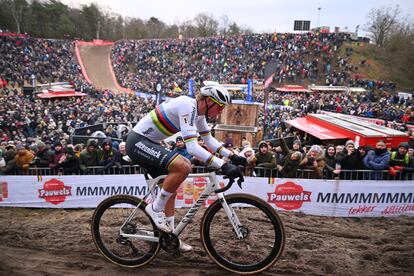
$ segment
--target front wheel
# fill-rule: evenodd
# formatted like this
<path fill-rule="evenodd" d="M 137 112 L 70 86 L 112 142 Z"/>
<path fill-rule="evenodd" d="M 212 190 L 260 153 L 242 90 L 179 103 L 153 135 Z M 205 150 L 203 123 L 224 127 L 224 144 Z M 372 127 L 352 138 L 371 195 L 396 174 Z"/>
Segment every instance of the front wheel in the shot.
<path fill-rule="evenodd" d="M 209 207 L 204 215 L 201 225 L 201 237 L 204 248 L 212 259 L 219 265 L 227 270 L 238 273 L 245 274 L 251 274 L 260 272 L 270 267 L 278 260 L 284 247 L 285 238 L 284 229 L 281 221 L 275 210 L 268 204 L 264 201 L 254 196 L 243 194 L 233 194 L 225 197 L 228 206 L 232 209 L 240 223 L 238 226 L 243 234 L 242 238 L 237 237 L 236 233 L 219 199 Z"/>
<path fill-rule="evenodd" d="M 156 237 L 159 235 L 156 227 L 145 211 L 146 204 L 141 199 L 127 195 L 117 195 L 108 198 L 98 205 L 93 215 L 91 227 L 93 241 L 101 254 L 110 261 L 118 265 L 128 267 L 137 267 L 142 266 L 150 262 L 156 255 L 160 247 Z M 141 204 L 138 209 L 136 209 L 137 204 Z M 129 217 L 131 218 L 126 222 Z"/>

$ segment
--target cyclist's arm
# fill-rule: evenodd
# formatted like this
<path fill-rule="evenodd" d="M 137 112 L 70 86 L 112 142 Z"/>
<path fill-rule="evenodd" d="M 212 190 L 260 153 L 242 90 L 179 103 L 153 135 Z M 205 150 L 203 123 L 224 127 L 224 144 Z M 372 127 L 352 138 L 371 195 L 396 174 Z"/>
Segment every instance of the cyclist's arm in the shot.
<path fill-rule="evenodd" d="M 197 116 L 192 116 L 192 110 L 188 108 L 184 107 L 180 109 L 179 113 L 180 129 L 188 152 L 199 160 L 212 167 L 219 168 L 224 164 L 224 160 L 221 159 L 215 156 L 206 150 L 197 143 L 197 129 L 195 125 L 195 117 Z"/>
<path fill-rule="evenodd" d="M 207 124 L 207 123 L 204 117 L 198 117 L 196 120 L 196 126 L 198 130 L 200 135 L 206 144 L 208 148 L 224 157 L 229 157 L 234 154 L 229 150 L 222 146 L 220 142 L 214 138 L 211 134 L 211 131 Z"/>

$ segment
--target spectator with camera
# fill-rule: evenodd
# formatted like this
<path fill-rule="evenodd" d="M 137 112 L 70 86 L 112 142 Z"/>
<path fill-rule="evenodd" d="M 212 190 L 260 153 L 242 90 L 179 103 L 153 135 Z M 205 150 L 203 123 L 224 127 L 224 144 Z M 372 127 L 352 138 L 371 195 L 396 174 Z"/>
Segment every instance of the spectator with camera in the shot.
<path fill-rule="evenodd" d="M 36 144 L 37 148 L 37 150 L 36 155 L 32 162 L 31 166 L 34 166 L 42 168 L 49 167 L 50 160 L 51 160 L 53 155 L 53 151 L 48 148 L 45 143 L 39 140 Z"/>
<path fill-rule="evenodd" d="M 63 149 L 63 155 L 60 159 L 58 163 L 58 167 L 62 170 L 65 175 L 70 174 L 77 174 L 79 171 L 79 158 L 77 157 L 73 147 L 69 146 L 68 146 Z"/>
<path fill-rule="evenodd" d="M 341 178 L 345 177 L 348 179 L 355 179 L 358 177 L 354 174 L 351 174 L 351 178 L 349 172 L 344 172 L 341 170 L 357 170 L 358 168 L 359 160 L 357 151 L 355 149 L 355 144 L 352 140 L 348 140 L 345 145 L 345 146 L 341 152 L 337 153 L 337 164 L 334 173 L 341 173 Z"/>
<path fill-rule="evenodd" d="M 320 146 L 316 145 L 312 145 L 305 157 L 303 159 L 300 163 L 300 167 L 306 170 L 310 170 L 310 172 L 305 172 L 308 177 L 305 178 L 308 178 L 315 179 L 322 178 L 323 174 L 323 171 L 325 167 L 325 160 L 322 149 Z"/>
<path fill-rule="evenodd" d="M 279 165 L 277 166 L 282 175 L 282 177 L 287 178 L 296 178 L 297 176 L 297 172 L 300 167 L 300 164 L 302 160 L 302 153 L 299 151 L 294 151 L 287 157 L 285 159 L 283 167 Z"/>

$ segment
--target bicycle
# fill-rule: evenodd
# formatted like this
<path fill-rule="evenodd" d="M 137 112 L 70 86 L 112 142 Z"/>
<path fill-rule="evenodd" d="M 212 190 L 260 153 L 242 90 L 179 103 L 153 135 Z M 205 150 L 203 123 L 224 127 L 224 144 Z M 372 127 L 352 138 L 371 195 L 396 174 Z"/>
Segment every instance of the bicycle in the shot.
<path fill-rule="evenodd" d="M 203 246 L 208 255 L 220 266 L 229 271 L 244 274 L 250 274 L 257 273 L 271 267 L 279 258 L 284 248 L 285 236 L 282 222 L 275 210 L 266 201 L 251 195 L 238 193 L 224 196 L 224 192 L 233 185 L 235 179 L 231 179 L 225 187 L 220 188 L 215 172 L 206 173 L 190 174 L 188 178 L 205 177 L 209 180 L 204 190 L 190 208 L 172 233 L 166 233 L 159 230 L 149 216 L 145 213 L 146 200 L 150 195 L 155 199 L 157 186 L 162 182 L 166 175 L 151 179 L 147 173 L 144 174 L 148 187 L 148 191 L 142 199 L 128 195 L 117 195 L 109 197 L 100 203 L 93 214 L 91 229 L 94 242 L 100 253 L 108 260 L 118 265 L 126 267 L 140 267 L 152 261 L 161 248 L 170 253 L 179 255 L 179 242 L 178 237 L 193 218 L 210 194 L 215 193 L 218 199 L 207 208 L 200 224 L 201 231 L 200 235 Z M 259 247 L 255 244 L 258 239 L 266 239 L 265 246 Z M 238 183 L 241 189 L 241 183 L 239 179 Z"/>

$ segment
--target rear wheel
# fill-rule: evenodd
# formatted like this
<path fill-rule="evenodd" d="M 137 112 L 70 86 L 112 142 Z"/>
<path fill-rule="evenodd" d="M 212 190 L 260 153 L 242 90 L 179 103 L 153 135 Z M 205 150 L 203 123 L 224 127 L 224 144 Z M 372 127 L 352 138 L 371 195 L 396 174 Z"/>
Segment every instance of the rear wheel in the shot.
<path fill-rule="evenodd" d="M 146 203 L 140 199 L 129 195 L 117 195 L 108 198 L 98 205 L 93 215 L 91 229 L 94 242 L 97 248 L 103 256 L 115 264 L 128 267 L 137 267 L 142 266 L 150 262 L 156 255 L 160 246 L 158 242 L 154 241 L 148 241 L 132 237 L 128 237 L 120 234 L 121 230 L 124 234 L 158 237 L 159 233 L 156 227 L 145 211 Z M 140 202 L 141 204 L 129 222 L 123 226 L 124 223 Z"/>
<path fill-rule="evenodd" d="M 243 194 L 234 194 L 225 197 L 228 205 L 235 213 L 240 223 L 239 228 L 243 234 L 243 238 L 239 239 L 236 234 L 230 221 L 222 206 L 220 201 L 217 201 L 210 206 L 204 215 L 201 225 L 201 237 L 204 248 L 215 262 L 227 270 L 238 273 L 245 274 L 253 274 L 264 270 L 270 267 L 278 260 L 284 247 L 285 238 L 283 225 L 275 210 L 268 204 L 264 201 L 254 196 Z"/>

